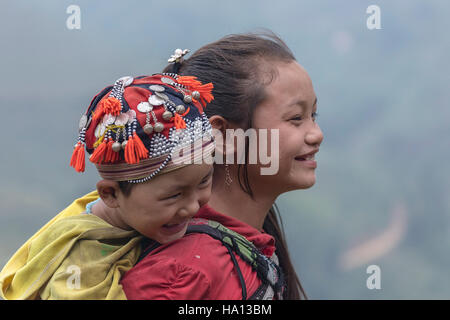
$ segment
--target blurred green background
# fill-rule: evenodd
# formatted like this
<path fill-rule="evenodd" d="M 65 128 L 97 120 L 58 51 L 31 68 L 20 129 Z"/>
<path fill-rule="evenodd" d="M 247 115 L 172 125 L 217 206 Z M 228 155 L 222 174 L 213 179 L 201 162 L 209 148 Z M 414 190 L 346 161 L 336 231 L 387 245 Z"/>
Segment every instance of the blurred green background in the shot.
<path fill-rule="evenodd" d="M 76 174 L 69 164 L 72 147 L 76 140 L 78 121 L 95 93 L 121 76 L 150 74 L 161 71 L 175 48 L 188 48 L 194 50 L 227 34 L 254 31 L 261 27 L 270 29 L 282 37 L 311 76 L 318 99 L 318 120 L 325 137 L 318 156 L 317 182 L 314 188 L 287 193 L 278 199 L 292 256 L 303 285 L 310 299 L 450 299 L 450 125 L 450 36 L 450 2 L 429 0 L 377 1 L 350 0 L 266 1 L 101 1 L 11 1 L 2 1 L 0 25 L 0 100 L 3 128 L 0 174 L 0 266 L 4 265 L 12 254 L 39 228 L 76 198 L 93 190 L 98 177 L 94 167 L 88 163 L 85 174 Z M 66 26 L 67 6 L 77 4 L 81 10 L 81 30 L 69 30 Z M 369 30 L 366 25 L 368 5 L 378 5 L 381 10 L 381 29 Z M 366 268 L 375 264 L 381 269 L 381 289 L 368 290 Z"/>

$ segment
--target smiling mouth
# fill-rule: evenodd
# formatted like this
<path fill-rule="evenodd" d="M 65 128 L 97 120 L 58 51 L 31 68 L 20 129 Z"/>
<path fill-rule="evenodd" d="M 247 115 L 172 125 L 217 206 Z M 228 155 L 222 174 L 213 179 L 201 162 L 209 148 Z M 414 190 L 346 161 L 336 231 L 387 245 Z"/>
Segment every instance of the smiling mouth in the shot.
<path fill-rule="evenodd" d="M 295 157 L 295 160 L 302 161 L 314 161 L 315 159 L 315 155 L 307 155 L 309 156 L 299 157 Z"/>
<path fill-rule="evenodd" d="M 187 224 L 189 220 L 186 220 L 186 221 L 179 223 L 172 223 L 164 224 L 162 227 L 165 232 L 168 233 L 173 234 L 171 233 L 176 233 L 184 229 L 184 228 Z"/>
<path fill-rule="evenodd" d="M 166 224 L 162 226 L 168 228 L 169 228 L 181 225 L 186 223 L 186 220 L 185 222 L 180 223 L 176 223 Z"/>

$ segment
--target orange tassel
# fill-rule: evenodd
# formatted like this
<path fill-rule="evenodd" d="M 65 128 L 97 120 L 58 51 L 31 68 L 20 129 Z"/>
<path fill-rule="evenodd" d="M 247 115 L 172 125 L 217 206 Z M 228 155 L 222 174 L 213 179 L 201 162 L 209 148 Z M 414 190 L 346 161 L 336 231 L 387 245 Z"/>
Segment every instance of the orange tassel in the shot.
<path fill-rule="evenodd" d="M 113 152 L 112 147 L 113 141 L 111 140 L 107 142 L 107 148 L 104 161 L 105 163 L 109 163 L 112 162 L 112 159 L 114 151 Z"/>
<path fill-rule="evenodd" d="M 203 106 L 206 106 L 206 102 L 207 103 L 211 102 L 214 98 L 212 94 L 212 90 L 214 87 L 212 83 L 208 83 L 203 85 L 195 76 L 180 76 L 177 78 L 177 82 L 187 87 L 188 90 L 193 91 L 198 91 L 200 94 L 200 101 Z M 192 100 L 196 101 L 195 99 Z"/>
<path fill-rule="evenodd" d="M 186 116 L 189 112 L 190 111 L 190 107 L 188 107 L 186 112 L 181 115 L 180 115 L 177 113 L 175 113 L 175 115 L 172 119 L 171 117 L 171 121 L 173 121 L 176 129 L 184 129 L 186 128 L 186 124 L 183 118 L 182 117 Z"/>
<path fill-rule="evenodd" d="M 70 162 L 70 166 L 74 168 L 75 168 L 75 164 L 76 162 L 77 156 L 79 149 L 80 142 L 78 142 L 74 148 L 71 158 Z"/>
<path fill-rule="evenodd" d="M 199 80 L 198 81 L 196 76 L 180 76 L 177 78 L 177 82 L 180 84 L 184 85 L 190 89 L 194 87 L 196 87 L 202 85 L 200 81 Z"/>
<path fill-rule="evenodd" d="M 201 102 L 203 105 L 204 106 L 206 106 L 206 104 L 211 102 L 214 98 L 214 97 L 212 94 L 212 90 L 214 87 L 212 83 L 208 83 L 208 84 L 203 85 L 196 89 L 200 92 L 200 96 Z"/>
<path fill-rule="evenodd" d="M 137 159 L 137 163 L 138 162 L 142 159 L 144 159 L 148 157 L 148 151 L 142 141 L 136 133 L 134 133 L 133 136 L 135 144 L 135 151 Z"/>
<path fill-rule="evenodd" d="M 115 163 L 119 161 L 120 157 L 120 153 L 118 152 L 113 151 L 111 161 L 111 163 Z"/>
<path fill-rule="evenodd" d="M 133 144 L 135 144 L 133 136 L 130 136 L 126 145 L 125 152 L 125 161 L 130 164 L 134 164 L 137 163 L 134 151 L 135 145 Z"/>
<path fill-rule="evenodd" d="M 103 162 L 104 160 L 105 154 L 107 150 L 107 139 L 104 139 L 100 145 L 96 148 L 92 154 L 91 153 L 90 160 L 91 162 L 99 164 Z"/>
<path fill-rule="evenodd" d="M 96 121 L 101 118 L 103 117 L 104 113 L 103 108 L 97 108 L 94 113 L 92 118 L 93 118 L 94 121 Z"/>
<path fill-rule="evenodd" d="M 117 163 L 120 158 L 120 152 L 121 151 L 117 152 L 112 149 L 112 146 L 115 142 L 111 139 L 108 144 L 108 150 L 109 154 L 107 154 L 106 158 L 107 158 L 109 163 Z"/>
<path fill-rule="evenodd" d="M 75 170 L 78 172 L 84 172 L 85 170 L 85 152 L 84 145 L 81 145 L 78 152 L 76 165 Z"/>
<path fill-rule="evenodd" d="M 116 116 L 120 115 L 121 111 L 121 105 L 120 100 L 114 97 L 109 97 L 104 100 L 102 100 L 103 104 L 104 113 L 109 114 Z"/>
<path fill-rule="evenodd" d="M 121 105 L 120 101 L 116 98 L 111 96 L 100 101 L 95 111 L 93 116 L 93 120 L 98 120 L 106 114 L 111 114 L 115 116 L 116 116 L 120 115 L 121 111 Z"/>
<path fill-rule="evenodd" d="M 177 113 L 175 113 L 174 123 L 177 130 L 181 129 L 185 129 L 186 128 L 186 124 L 183 118 Z"/>
<path fill-rule="evenodd" d="M 85 168 L 85 159 L 84 144 L 80 142 L 78 142 L 72 154 L 72 156 L 70 162 L 70 166 L 74 168 L 77 172 L 84 172 Z"/>

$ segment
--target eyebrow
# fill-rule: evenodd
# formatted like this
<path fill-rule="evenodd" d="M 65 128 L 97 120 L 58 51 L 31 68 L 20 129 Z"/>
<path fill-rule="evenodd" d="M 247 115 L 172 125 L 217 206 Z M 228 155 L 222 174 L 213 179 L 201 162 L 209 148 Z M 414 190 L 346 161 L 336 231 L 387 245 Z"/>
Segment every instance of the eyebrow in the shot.
<path fill-rule="evenodd" d="M 308 103 L 308 101 L 304 100 L 299 100 L 289 105 L 290 106 L 294 106 L 307 107 Z M 314 102 L 312 106 L 314 109 L 314 107 L 317 103 L 318 100 L 317 97 L 316 97 Z"/>

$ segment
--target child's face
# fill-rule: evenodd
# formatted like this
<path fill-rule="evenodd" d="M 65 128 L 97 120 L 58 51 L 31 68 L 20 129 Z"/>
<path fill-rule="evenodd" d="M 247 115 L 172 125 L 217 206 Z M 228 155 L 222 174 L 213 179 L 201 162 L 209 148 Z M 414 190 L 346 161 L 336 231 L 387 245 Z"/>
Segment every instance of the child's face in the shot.
<path fill-rule="evenodd" d="M 131 190 L 131 194 L 126 198 L 121 192 L 117 198 L 119 205 L 118 212 L 125 223 L 145 236 L 155 240 L 163 244 L 181 238 L 185 233 L 189 220 L 197 213 L 201 206 L 208 202 L 211 194 L 211 190 L 213 170 L 213 166 L 208 164 L 192 164 L 177 170 L 157 176 L 148 182 L 136 184 Z"/>

